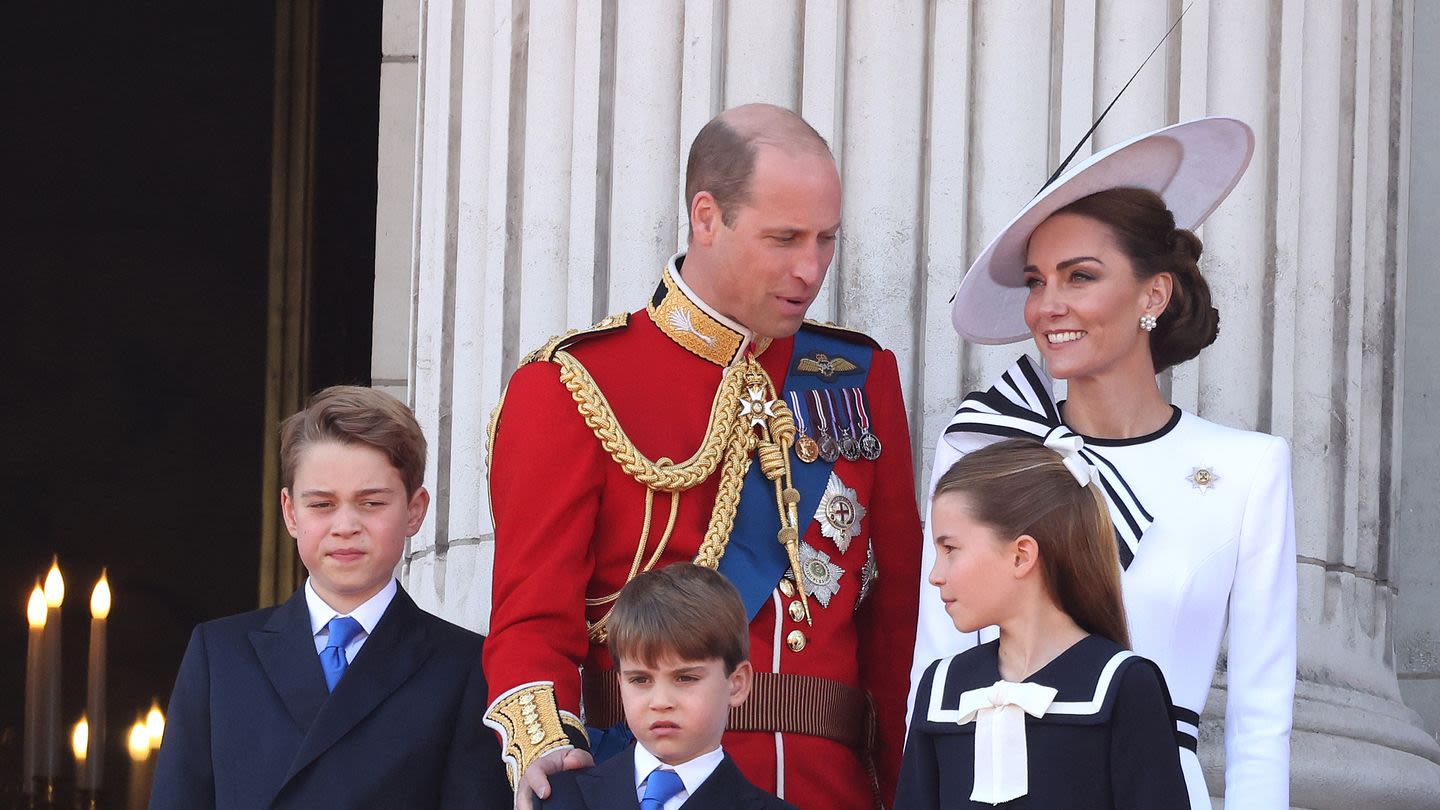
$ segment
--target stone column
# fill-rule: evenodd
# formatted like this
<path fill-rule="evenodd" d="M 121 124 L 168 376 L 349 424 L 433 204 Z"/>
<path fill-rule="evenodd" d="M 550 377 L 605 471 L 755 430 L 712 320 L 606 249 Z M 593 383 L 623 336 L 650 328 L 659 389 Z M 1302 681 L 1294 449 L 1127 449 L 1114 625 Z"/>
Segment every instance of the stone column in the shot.
<path fill-rule="evenodd" d="M 410 298 L 413 279 L 414 238 L 414 191 L 417 166 L 415 148 L 417 128 L 418 50 L 419 0 L 389 0 L 384 5 L 382 18 L 378 144 L 376 236 L 376 268 L 371 371 L 372 385 L 403 400 L 407 398 L 412 367 Z"/>
<path fill-rule="evenodd" d="M 1409 266 L 1417 269 L 1404 281 L 1403 306 L 1395 313 L 1413 327 L 1405 332 L 1404 451 L 1400 493 L 1399 538 L 1393 555 L 1404 564 L 1396 566 L 1395 580 L 1401 590 L 1396 601 L 1396 650 L 1401 689 L 1407 704 L 1420 712 L 1430 735 L 1440 734 L 1440 554 L 1440 535 L 1440 499 L 1436 498 L 1436 481 L 1440 479 L 1440 424 L 1436 420 L 1436 402 L 1440 400 L 1440 331 L 1428 327 L 1440 304 L 1440 275 L 1432 269 L 1440 265 L 1440 96 L 1433 92 L 1414 92 L 1409 147 L 1411 173 L 1407 190 L 1402 187 L 1401 196 L 1410 198 L 1409 232 L 1397 240 L 1397 249 L 1406 251 Z M 1431 43 L 1440 38 L 1440 3 L 1417 3 L 1414 10 L 1413 43 Z M 1440 74 L 1440 48 L 1414 48 L 1414 73 L 1417 86 L 1428 76 L 1432 86 Z"/>
<path fill-rule="evenodd" d="M 870 331 L 898 353 L 922 481 L 936 437 L 961 396 L 1008 365 L 1018 348 L 963 346 L 950 328 L 948 300 L 969 260 L 1038 188 L 1167 29 L 1179 4 L 1091 0 L 683 0 L 390 0 L 386 40 L 376 316 L 376 382 L 405 388 L 431 440 L 432 517 L 410 548 L 401 575 L 422 605 L 479 630 L 488 626 L 493 529 L 483 477 L 487 420 L 519 358 L 551 334 L 643 305 L 665 259 L 684 242 L 683 164 L 690 139 L 721 108 L 758 99 L 797 107 L 835 147 L 845 189 L 842 245 L 814 315 Z M 1223 113 L 1250 121 L 1259 138 L 1254 164 L 1232 197 L 1205 226 L 1206 266 L 1225 325 L 1216 346 L 1162 380 L 1175 403 L 1218 422 L 1285 435 L 1294 447 L 1300 582 L 1300 664 L 1292 774 L 1294 803 L 1300 808 L 1431 807 L 1440 801 L 1440 748 L 1400 700 L 1393 649 L 1394 572 L 1412 553 L 1392 542 L 1404 495 L 1400 467 L 1403 317 L 1409 157 L 1413 0 L 1337 3 L 1213 0 L 1195 4 L 1082 153 L 1178 120 Z M 1223 791 L 1223 665 L 1210 700 L 1200 749 L 1215 796 Z M 391 28 L 416 45 L 418 66 L 389 44 Z"/>
<path fill-rule="evenodd" d="M 1279 102 L 1273 120 L 1273 187 L 1254 201 L 1273 213 L 1273 243 L 1263 246 L 1274 268 L 1272 281 L 1234 291 L 1261 301 L 1260 322 L 1249 324 L 1254 337 L 1270 353 L 1258 402 L 1261 425 L 1292 439 L 1300 580 L 1300 653 L 1292 773 L 1294 802 L 1300 807 L 1432 807 L 1440 794 L 1436 743 L 1420 730 L 1417 716 L 1400 701 L 1394 665 L 1391 613 L 1393 598 L 1391 546 L 1398 503 L 1394 485 L 1400 438 L 1395 392 L 1402 390 L 1395 311 L 1406 268 L 1392 247 L 1408 219 L 1408 201 L 1399 194 L 1410 90 L 1405 4 L 1378 3 L 1336 12 L 1309 4 L 1284 3 L 1260 46 L 1278 42 L 1278 63 L 1270 67 Z M 1207 364 L 1201 361 L 1201 396 L 1239 399 L 1228 385 L 1206 390 Z M 1214 352 L 1216 366 L 1224 365 L 1236 352 Z M 1224 80 L 1227 87 L 1245 86 L 1238 72 Z"/>

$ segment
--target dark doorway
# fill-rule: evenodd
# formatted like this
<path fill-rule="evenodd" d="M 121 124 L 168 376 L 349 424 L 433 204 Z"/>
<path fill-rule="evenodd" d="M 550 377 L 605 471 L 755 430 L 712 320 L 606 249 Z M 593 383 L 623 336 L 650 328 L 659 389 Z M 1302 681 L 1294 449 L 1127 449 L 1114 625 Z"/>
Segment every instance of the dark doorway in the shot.
<path fill-rule="evenodd" d="M 7 14 L 7 43 L 0 72 L 6 123 L 1 127 L 0 276 L 6 284 L 0 331 L 11 359 L 3 396 L 4 464 L 0 469 L 4 562 L 0 567 L 0 695 L 0 806 L 15 788 L 19 773 L 25 640 L 24 600 L 57 553 L 66 577 L 64 617 L 64 719 L 68 729 L 83 710 L 89 593 L 104 566 L 114 594 L 109 641 L 107 789 L 112 795 L 125 789 L 124 730 L 154 697 L 164 705 L 189 633 L 197 622 L 256 607 L 262 492 L 265 380 L 276 8 L 268 3 L 206 4 L 171 0 L 138 4 L 30 5 Z M 314 214 L 306 388 L 369 380 L 381 1 L 322 3 L 317 19 L 312 201 Z"/>

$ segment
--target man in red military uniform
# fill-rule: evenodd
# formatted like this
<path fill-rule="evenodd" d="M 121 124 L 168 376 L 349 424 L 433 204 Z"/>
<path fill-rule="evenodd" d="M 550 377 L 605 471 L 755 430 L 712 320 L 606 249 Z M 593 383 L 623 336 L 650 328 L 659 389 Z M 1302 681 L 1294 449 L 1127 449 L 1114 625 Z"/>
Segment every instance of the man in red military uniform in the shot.
<path fill-rule="evenodd" d="M 860 333 L 803 321 L 833 259 L 842 199 L 834 160 L 824 140 L 794 113 L 767 105 L 749 105 L 724 112 L 702 129 L 692 148 L 686 177 L 691 233 L 689 251 L 672 258 L 648 307 L 551 340 L 517 369 L 498 410 L 491 443 L 490 485 L 496 531 L 492 621 L 484 659 L 492 700 L 486 721 L 500 733 L 520 806 L 548 793 L 547 773 L 590 764 L 583 750 L 623 735 L 615 677 L 603 643 L 607 610 L 620 589 L 635 573 L 684 560 L 717 567 L 737 585 L 751 615 L 751 660 L 757 675 L 750 701 L 732 712 L 724 745 L 749 780 L 803 807 L 870 808 L 893 797 L 903 742 L 921 540 L 907 423 L 894 356 Z"/>

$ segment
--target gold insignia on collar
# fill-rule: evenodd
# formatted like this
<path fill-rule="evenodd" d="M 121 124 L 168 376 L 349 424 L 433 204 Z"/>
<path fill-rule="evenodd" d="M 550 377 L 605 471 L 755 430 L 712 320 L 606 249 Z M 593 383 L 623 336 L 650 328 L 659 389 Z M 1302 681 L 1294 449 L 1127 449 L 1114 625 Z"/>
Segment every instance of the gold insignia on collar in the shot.
<path fill-rule="evenodd" d="M 796 365 L 796 373 L 816 375 L 827 381 L 833 380 L 837 375 L 853 373 L 860 370 L 859 366 L 852 361 L 842 356 L 831 357 L 821 352 L 815 352 L 812 356 L 800 358 Z"/>
<path fill-rule="evenodd" d="M 1205 493 L 1221 479 L 1210 467 L 1192 467 L 1192 473 L 1185 479 L 1191 483 L 1193 487 Z"/>
<path fill-rule="evenodd" d="M 686 295 L 673 280 L 668 267 L 662 277 L 661 285 L 663 292 L 658 303 L 652 302 L 646 307 L 649 315 L 659 329 L 679 345 L 700 357 L 722 366 L 729 366 L 746 341 L 744 336 L 712 317 Z"/>

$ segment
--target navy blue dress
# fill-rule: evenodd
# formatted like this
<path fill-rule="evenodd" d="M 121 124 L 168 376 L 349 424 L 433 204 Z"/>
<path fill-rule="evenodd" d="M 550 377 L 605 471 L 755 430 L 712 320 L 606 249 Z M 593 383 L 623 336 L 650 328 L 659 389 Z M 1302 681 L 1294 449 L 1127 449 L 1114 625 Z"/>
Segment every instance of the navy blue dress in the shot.
<path fill-rule="evenodd" d="M 959 725 L 953 718 L 963 692 L 990 686 L 1000 679 L 997 640 L 929 665 L 917 693 L 895 804 L 897 810 L 917 808 L 1043 808 L 1047 810 L 1183 809 L 1191 807 L 1178 755 L 1168 692 L 1158 666 L 1104 638 L 1093 634 L 1079 641 L 1026 680 L 1059 690 L 1049 709 L 1041 719 L 1026 715 L 1028 794 L 997 806 L 972 800 L 976 722 Z M 934 690 L 941 689 L 940 700 L 932 706 Z"/>

